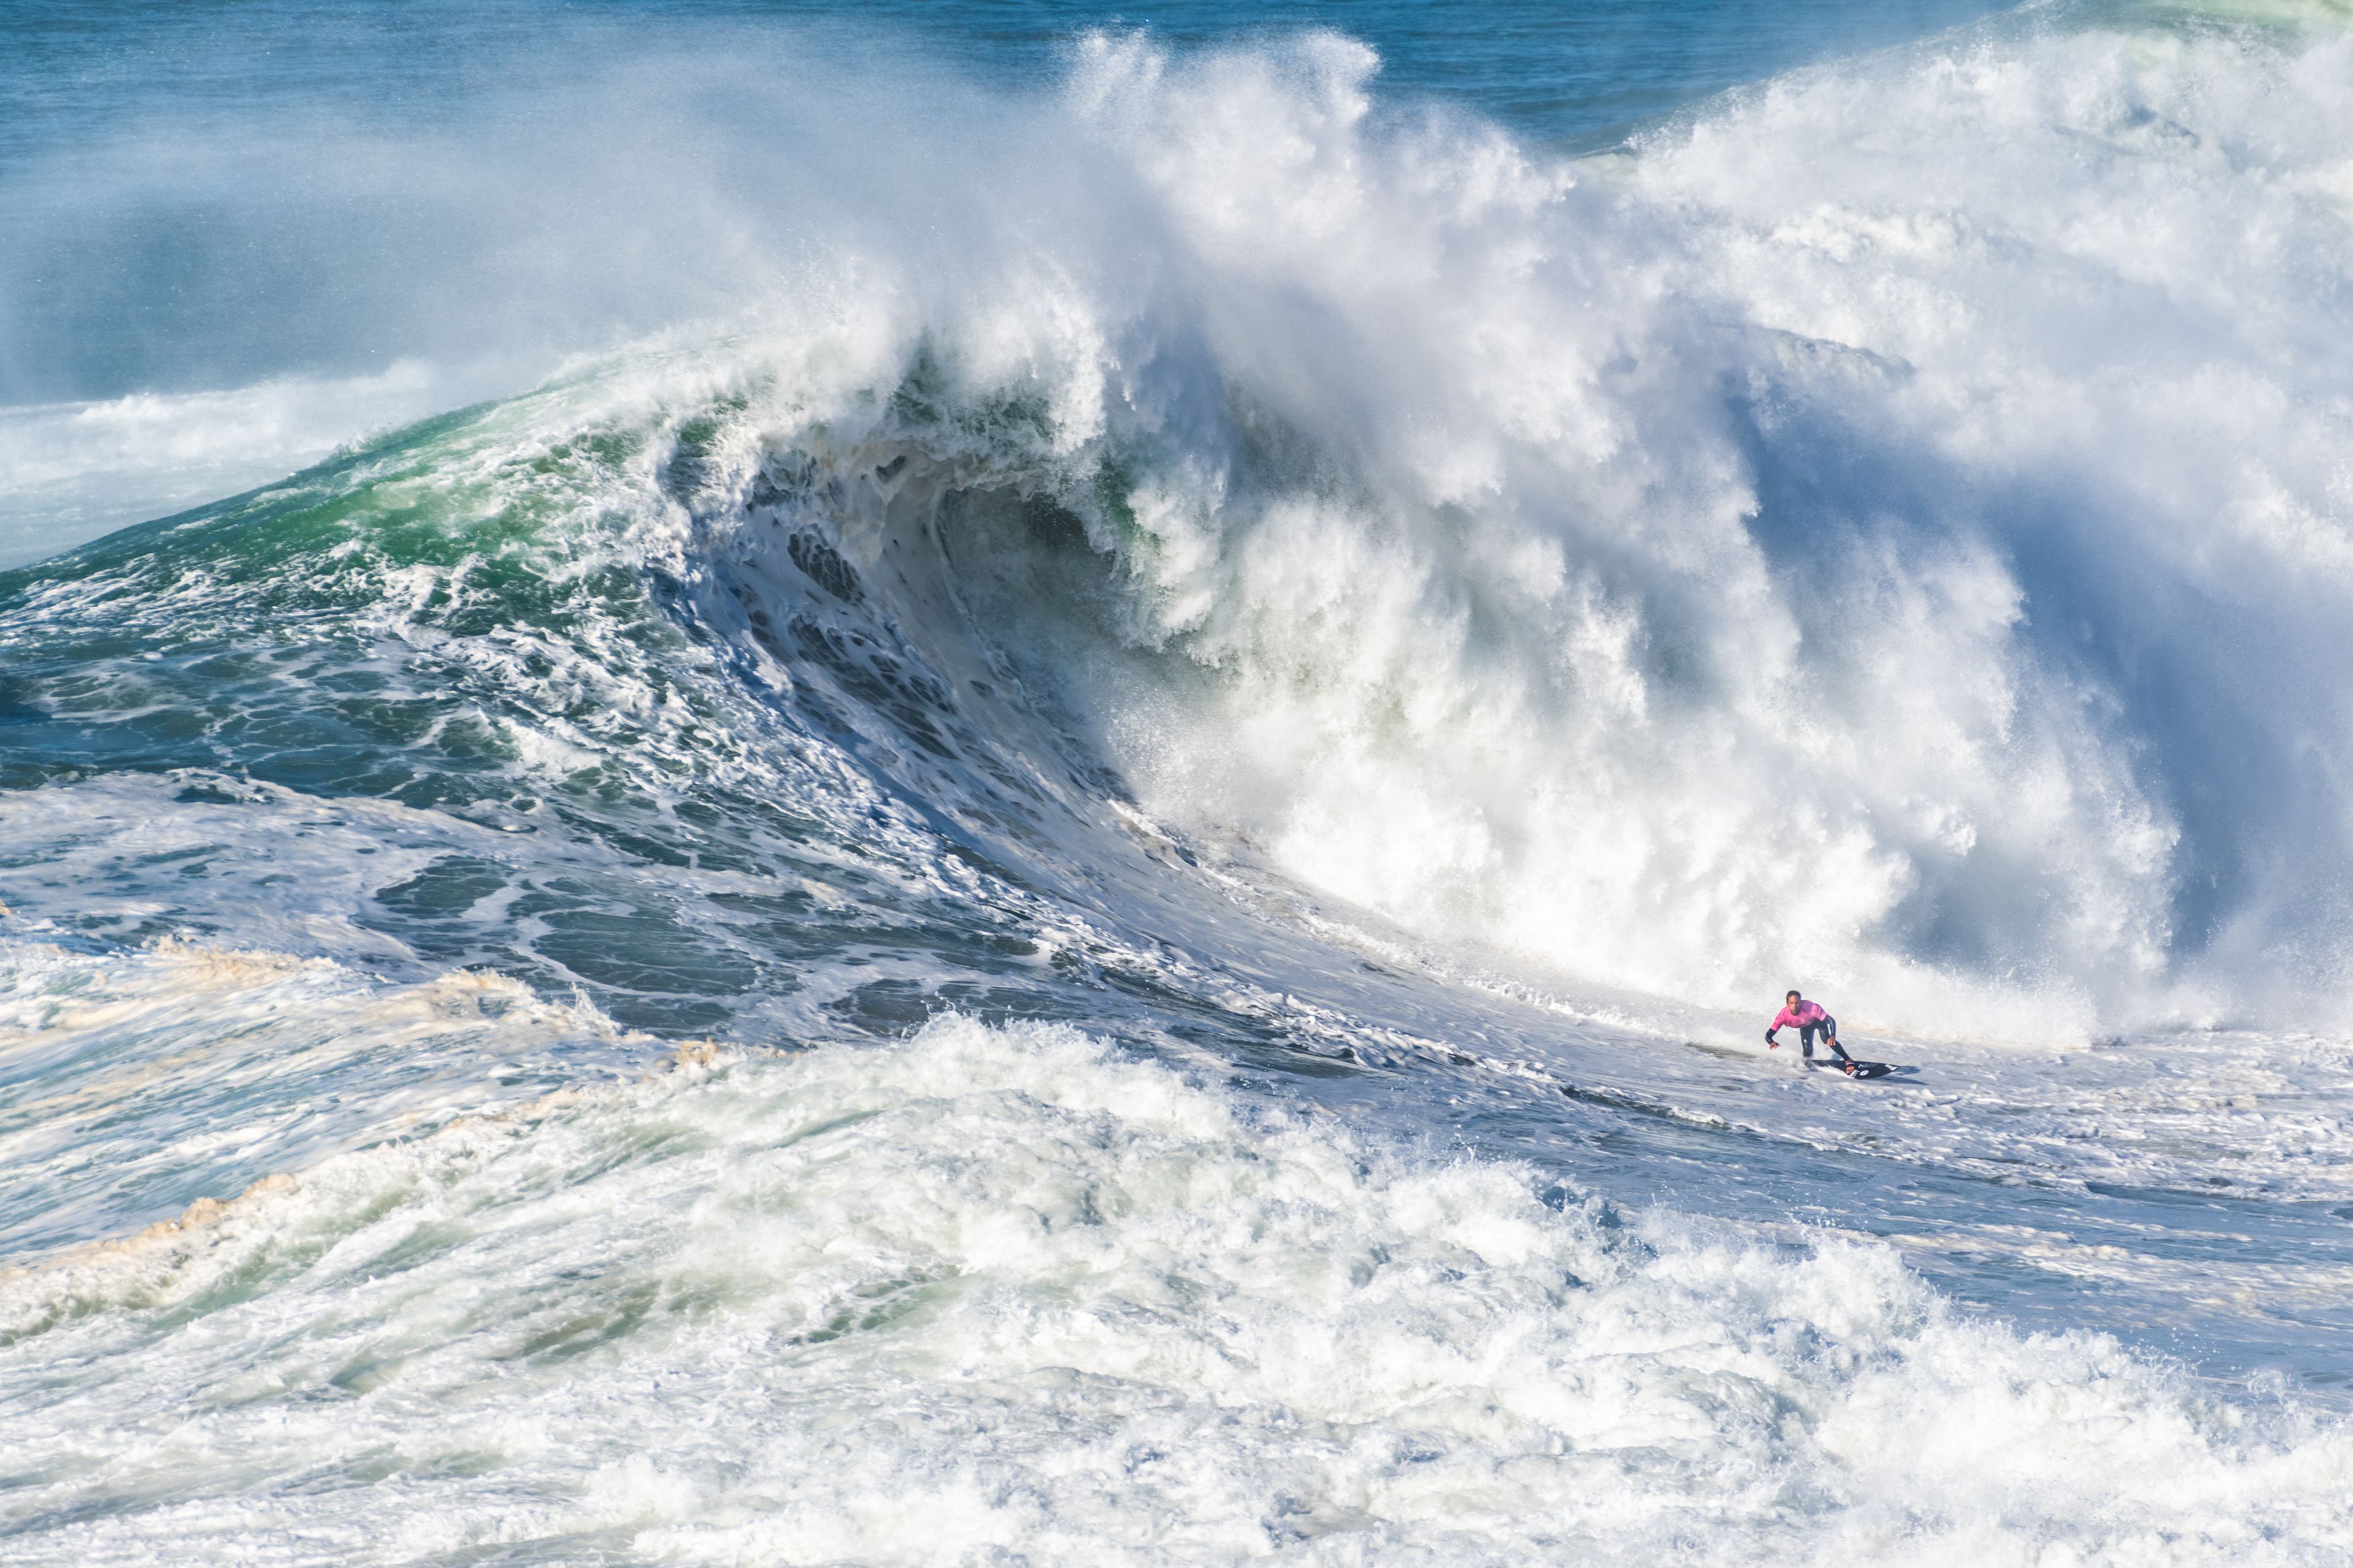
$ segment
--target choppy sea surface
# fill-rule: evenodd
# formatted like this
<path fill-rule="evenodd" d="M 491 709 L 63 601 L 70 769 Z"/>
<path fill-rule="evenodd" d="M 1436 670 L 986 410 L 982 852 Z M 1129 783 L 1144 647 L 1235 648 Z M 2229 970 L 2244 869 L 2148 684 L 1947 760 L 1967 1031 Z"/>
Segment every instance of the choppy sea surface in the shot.
<path fill-rule="evenodd" d="M 2342 5 L 1477 5 L 366 6 L 20 5 L 0 13 L 0 1557 L 11 1563 L 2353 1563 L 2353 21 Z M 1767 1049 L 1762 1026 L 1794 984 L 1894 1075 L 1861 1084 Z"/>

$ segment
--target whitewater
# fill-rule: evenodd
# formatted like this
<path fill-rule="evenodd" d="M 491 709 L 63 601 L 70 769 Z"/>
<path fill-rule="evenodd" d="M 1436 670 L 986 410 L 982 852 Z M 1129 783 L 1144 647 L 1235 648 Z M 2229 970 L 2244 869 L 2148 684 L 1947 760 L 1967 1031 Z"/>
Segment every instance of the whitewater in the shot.
<path fill-rule="evenodd" d="M 2333 1563 L 2353 1562 L 2353 33 L 2341 5 L 2061 5 L 1905 11 L 1910 37 L 1662 10 L 1641 58 L 1711 45 L 1656 81 L 1580 34 L 1559 81 L 1510 5 L 1456 44 L 1384 7 L 1274 20 L 1183 5 L 1152 26 L 1042 8 L 1020 66 L 866 19 L 616 11 L 546 47 L 528 7 L 447 21 L 474 63 L 389 46 L 311 56 L 293 88 L 253 64 L 332 9 L 268 8 L 156 56 L 286 105 L 1 134 L 0 473 L 0 1553 L 13 1563 Z M 1792 984 L 1895 1076 L 1852 1083 L 1759 1037 Z M 339 83 L 414 68 L 404 119 L 325 112 Z M 63 81 L 113 36 L 58 26 L 25 46 Z M 67 123 L 29 75 L 0 94 Z"/>

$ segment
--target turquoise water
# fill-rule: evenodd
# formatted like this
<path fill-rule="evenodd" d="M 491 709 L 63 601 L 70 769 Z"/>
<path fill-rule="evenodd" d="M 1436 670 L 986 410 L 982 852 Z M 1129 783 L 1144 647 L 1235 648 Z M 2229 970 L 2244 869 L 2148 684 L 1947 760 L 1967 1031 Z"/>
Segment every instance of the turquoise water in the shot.
<path fill-rule="evenodd" d="M 1033 1563 L 1659 1561 L 2334 1563 L 2353 1554 L 2348 1385 L 2347 636 L 2353 44 L 2336 8 L 1950 7 L 647 8 L 14 8 L 1 77 L 0 527 L 0 1364 L 10 1561 Z M 1757 1037 L 1792 983 L 1896 1074 L 1858 1085 Z"/>

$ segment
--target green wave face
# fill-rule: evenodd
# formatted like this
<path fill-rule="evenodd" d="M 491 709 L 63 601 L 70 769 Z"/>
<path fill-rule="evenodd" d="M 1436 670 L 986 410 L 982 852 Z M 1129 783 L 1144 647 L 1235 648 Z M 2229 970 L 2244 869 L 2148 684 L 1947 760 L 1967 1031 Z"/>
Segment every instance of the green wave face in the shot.
<path fill-rule="evenodd" d="M 654 431 L 606 426 L 556 439 L 529 430 L 529 402 L 455 413 L 406 429 L 235 501 L 123 531 L 64 559 L 1 579 L 16 702 L 43 715 L 11 756 L 9 784 L 17 787 L 106 770 L 214 769 L 315 795 L 367 795 L 420 808 L 468 811 L 549 788 L 585 804 L 652 803 L 655 780 L 693 769 L 681 757 L 666 704 L 708 700 L 683 688 L 673 667 L 685 637 L 651 603 L 647 580 L 622 557 L 628 524 L 614 510 L 646 461 Z M 558 765 L 539 753 L 550 744 L 573 750 Z"/>
<path fill-rule="evenodd" d="M 748 894 L 740 910 L 716 911 L 695 888 L 660 886 L 662 866 L 797 879 L 796 850 L 823 858 L 881 831 L 860 821 L 871 804 L 829 749 L 730 674 L 699 633 L 662 529 L 680 510 L 662 488 L 688 468 L 698 441 L 744 407 L 740 396 L 692 412 L 592 410 L 592 383 L 449 415 L 387 436 L 257 493 L 119 533 L 58 561 L 0 576 L 0 646 L 10 738 L 0 783 L 17 791 L 125 773 L 176 780 L 183 801 L 363 800 L 443 815 L 537 840 L 542 859 L 444 854 L 414 878 L 376 890 L 363 914 L 423 958 L 485 963 L 556 990 L 586 984 L 628 1021 L 677 1030 L 712 1026 L 731 997 L 790 991 L 775 942 L 740 936 L 808 900 Z M 503 888 L 495 921 L 466 914 Z"/>
<path fill-rule="evenodd" d="M 424 863 L 369 888 L 348 918 L 416 962 L 485 965 L 546 992 L 585 994 L 618 1023 L 672 1035 L 744 1029 L 820 1005 L 893 1028 L 899 991 L 954 973 L 1018 968 L 1052 910 L 1031 889 L 1098 861 L 1104 809 L 1124 787 L 1067 729 L 1019 697 L 967 617 L 967 601 L 1003 564 L 952 581 L 946 535 L 1069 579 L 1080 635 L 1118 640 L 1105 589 L 1119 552 L 1145 549 L 1101 442 L 1068 444 L 1032 385 L 971 382 L 920 339 L 823 396 L 729 342 L 624 355 L 518 399 L 459 411 L 392 433 L 259 492 L 132 529 L 0 580 L 10 748 L 0 784 L 17 790 L 151 777 L 180 805 L 277 810 L 340 800 L 417 815 L 395 833 Z M 808 965 L 875 948 L 903 955 L 923 980 L 833 983 L 816 1001 L 800 994 Z M 90 911 L 79 921 L 95 938 L 140 941 L 216 925 L 192 899 L 136 918 Z"/>

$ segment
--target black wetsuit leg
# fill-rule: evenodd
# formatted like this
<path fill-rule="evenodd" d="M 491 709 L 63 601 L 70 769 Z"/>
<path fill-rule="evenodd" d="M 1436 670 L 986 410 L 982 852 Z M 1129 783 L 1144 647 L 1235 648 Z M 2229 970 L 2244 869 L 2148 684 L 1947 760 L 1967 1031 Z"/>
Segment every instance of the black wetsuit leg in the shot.
<path fill-rule="evenodd" d="M 1799 1026 L 1801 1044 L 1805 1058 L 1810 1061 L 1813 1058 L 1813 1047 L 1815 1037 L 1819 1033 L 1835 1055 L 1835 1059 L 1843 1062 L 1852 1058 L 1836 1038 L 1836 1026 L 1834 1018 L 1825 1015 L 1821 1020 Z"/>

